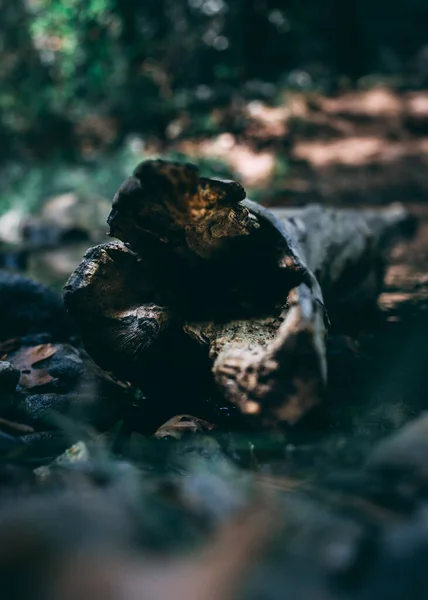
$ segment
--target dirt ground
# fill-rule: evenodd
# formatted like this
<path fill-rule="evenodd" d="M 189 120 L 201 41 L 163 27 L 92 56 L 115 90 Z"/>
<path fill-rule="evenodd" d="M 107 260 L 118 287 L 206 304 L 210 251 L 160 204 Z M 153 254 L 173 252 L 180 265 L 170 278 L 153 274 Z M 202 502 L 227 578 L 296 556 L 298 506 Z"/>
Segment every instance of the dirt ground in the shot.
<path fill-rule="evenodd" d="M 394 201 L 409 202 L 425 201 L 428 189 L 428 93 L 424 91 L 399 93 L 387 88 L 379 87 L 366 91 L 351 91 L 330 98 L 316 94 L 284 94 L 283 103 L 273 107 L 257 101 L 235 104 L 227 111 L 214 111 L 212 117 L 223 133 L 208 139 L 192 137 L 190 133 L 190 117 L 185 115 L 171 126 L 171 148 L 195 156 L 220 158 L 230 166 L 248 189 L 256 191 L 263 202 L 278 204 L 288 203 L 297 204 L 309 202 L 383 204 Z"/>
<path fill-rule="evenodd" d="M 257 102 L 235 108 L 232 115 L 217 115 L 225 132 L 210 140 L 180 137 L 171 141 L 169 149 L 226 161 L 246 187 L 257 194 L 257 199 L 269 205 L 320 203 L 335 205 L 363 206 L 401 201 L 415 217 L 416 231 L 393 248 L 387 262 L 383 289 L 373 310 L 351 316 L 348 323 L 332 328 L 328 343 L 329 382 L 323 405 L 282 434 L 233 430 L 233 411 L 222 404 L 217 413 L 226 410 L 215 434 L 180 440 L 142 436 L 136 425 L 146 417 L 147 398 L 132 396 L 104 373 L 95 389 L 96 370 L 81 388 L 96 400 L 91 415 L 99 408 L 104 419 L 107 396 L 122 401 L 120 418 L 112 411 L 113 428 L 98 440 L 122 460 L 134 462 L 141 471 L 138 476 L 123 462 L 106 466 L 104 454 L 94 445 L 94 458 L 76 479 L 79 465 L 52 471 L 53 485 L 78 486 L 73 503 L 82 508 L 77 537 L 72 527 L 53 526 L 52 547 L 72 547 L 90 537 L 97 561 L 103 556 L 93 541 L 100 537 L 102 550 L 112 525 L 124 523 L 150 554 L 156 546 L 169 548 L 193 536 L 203 540 L 208 530 L 219 531 L 219 523 L 228 523 L 217 551 L 191 563 L 152 562 L 139 564 L 135 590 L 153 584 L 153 598 L 165 598 L 173 588 L 176 599 L 199 597 L 212 588 L 214 600 L 236 597 L 221 582 L 223 566 L 229 583 L 242 585 L 241 562 L 248 572 L 248 598 L 283 598 L 285 588 L 293 597 L 370 600 L 426 597 L 427 519 L 426 418 L 409 434 L 403 426 L 428 409 L 428 92 L 400 94 L 382 88 L 330 98 L 295 96 L 282 106 L 272 108 Z M 29 273 L 60 288 L 89 245 L 89 240 L 36 253 L 29 261 Z M 124 573 L 101 562 L 98 571 L 85 561 L 82 578 L 75 578 L 76 567 L 72 561 L 70 581 L 67 562 L 60 581 L 69 596 L 74 584 L 83 582 L 75 597 L 97 597 L 97 573 L 127 580 L 132 574 L 128 564 Z M 33 553 L 26 565 L 26 553 L 14 577 L 8 550 L 16 548 L 5 534 L 0 571 L 12 575 L 11 590 L 30 580 L 28 597 L 34 596 L 32 580 L 25 575 L 34 571 Z M 42 431 L 26 437 L 21 462 L 43 463 L 56 438 L 54 433 Z M 256 490 L 268 501 L 273 490 L 280 513 L 262 506 L 261 515 L 274 520 L 272 536 L 264 520 L 259 527 L 253 511 L 246 518 L 241 509 Z M 386 451 L 388 465 L 398 468 L 392 478 L 386 479 L 382 464 L 370 470 L 370 461 L 383 439 L 396 432 L 405 439 Z M 78 517 L 55 496 L 42 499 L 46 524 L 53 513 L 67 523 Z M 278 537 L 275 551 L 263 558 L 265 566 L 253 568 L 249 554 L 267 537 Z M 74 350 L 65 345 L 57 354 L 65 372 L 81 377 Z M 27 410 L 48 399 L 54 407 L 62 394 L 33 395 Z M 22 486 L 22 472 L 0 473 L 13 487 L 12 505 L 17 501 L 15 475 Z M 86 492 L 97 485 L 103 490 L 93 507 Z M 245 527 L 239 529 L 226 520 L 235 510 Z M 37 505 L 33 512 L 38 531 L 43 531 Z M 89 591 L 85 596 L 85 567 L 88 573 Z M 238 119 L 244 119 L 246 126 L 238 130 Z M 3 435 L 3 444 L 11 444 L 11 437 Z M 112 533 L 113 544 L 121 545 Z M 176 123 L 176 131 L 186 123 Z"/>
<path fill-rule="evenodd" d="M 418 227 L 415 237 L 401 242 L 393 249 L 386 271 L 384 289 L 372 314 L 364 314 L 350 325 L 349 330 L 333 331 L 329 343 L 330 383 L 325 410 L 318 412 L 290 433 L 291 447 L 295 440 L 300 451 L 294 454 L 299 472 L 306 455 L 313 456 L 313 446 L 318 444 L 320 461 L 327 470 L 336 461 L 341 466 L 360 464 L 376 440 L 394 430 L 427 407 L 425 391 L 428 377 L 428 203 L 428 91 L 399 93 L 380 87 L 367 91 L 349 92 L 333 97 L 295 94 L 284 98 L 284 103 L 274 107 L 255 101 L 236 105 L 214 115 L 222 134 L 209 138 L 192 136 L 186 118 L 171 125 L 171 140 L 166 150 L 185 152 L 189 156 L 217 158 L 227 163 L 242 183 L 262 202 L 269 205 L 303 205 L 309 202 L 355 207 L 401 201 L 417 219 Z M 39 252 L 30 257 L 28 273 L 60 289 L 70 273 L 82 258 L 87 242 Z M 301 450 L 306 440 L 311 440 L 306 450 Z M 293 469 L 293 460 L 287 463 Z"/>

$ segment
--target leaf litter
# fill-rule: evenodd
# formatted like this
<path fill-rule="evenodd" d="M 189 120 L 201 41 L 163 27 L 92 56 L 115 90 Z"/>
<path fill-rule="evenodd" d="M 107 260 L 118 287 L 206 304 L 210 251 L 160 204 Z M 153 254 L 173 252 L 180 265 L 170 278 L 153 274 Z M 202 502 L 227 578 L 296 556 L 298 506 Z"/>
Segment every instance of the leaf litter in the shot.
<path fill-rule="evenodd" d="M 20 386 L 30 389 L 45 385 L 56 380 L 51 376 L 46 368 L 37 365 L 43 361 L 53 356 L 58 350 L 58 346 L 51 344 L 42 344 L 34 346 L 21 348 L 18 352 L 7 360 L 16 368 L 20 370 L 21 374 L 19 382 Z"/>

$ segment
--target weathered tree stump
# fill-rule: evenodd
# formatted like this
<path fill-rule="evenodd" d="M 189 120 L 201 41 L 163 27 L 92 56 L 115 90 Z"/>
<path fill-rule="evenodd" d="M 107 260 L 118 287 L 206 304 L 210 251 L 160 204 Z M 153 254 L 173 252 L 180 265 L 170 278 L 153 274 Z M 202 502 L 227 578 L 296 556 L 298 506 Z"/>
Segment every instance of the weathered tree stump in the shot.
<path fill-rule="evenodd" d="M 392 235 L 400 231 L 408 216 L 401 207 L 392 207 L 377 211 L 334 210 L 313 206 L 302 209 L 269 211 L 245 198 L 245 190 L 237 183 L 200 178 L 195 166 L 148 160 L 140 164 L 116 193 L 108 220 L 111 236 L 122 240 L 95 247 L 88 252 L 63 289 L 67 309 L 79 325 L 87 350 L 102 367 L 158 395 L 160 402 L 169 403 L 171 394 L 181 399 L 187 393 L 204 395 L 204 382 L 214 379 L 223 398 L 238 406 L 242 413 L 257 416 L 263 424 L 294 423 L 321 399 L 326 379 L 325 337 L 328 320 L 326 308 L 333 318 L 343 304 L 350 306 L 351 299 L 375 300 L 380 279 L 383 252 Z M 187 407 L 174 405 L 170 413 L 184 412 Z"/>

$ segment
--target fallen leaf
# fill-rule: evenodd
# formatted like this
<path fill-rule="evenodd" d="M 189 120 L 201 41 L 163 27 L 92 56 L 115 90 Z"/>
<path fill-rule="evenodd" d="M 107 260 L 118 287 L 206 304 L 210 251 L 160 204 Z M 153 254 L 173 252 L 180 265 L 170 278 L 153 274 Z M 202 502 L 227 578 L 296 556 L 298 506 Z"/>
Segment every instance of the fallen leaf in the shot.
<path fill-rule="evenodd" d="M 57 346 L 50 344 L 43 344 L 35 346 L 21 348 L 16 354 L 8 359 L 13 366 L 21 371 L 19 385 L 29 389 L 47 384 L 55 380 L 48 372 L 47 368 L 37 368 L 36 365 L 42 361 L 47 359 L 54 355 L 58 350 Z"/>
<path fill-rule="evenodd" d="M 154 436 L 159 439 L 169 436 L 179 440 L 183 433 L 187 431 L 194 433 L 206 430 L 211 431 L 214 427 L 214 425 L 199 418 L 189 415 L 178 415 L 171 418 L 165 423 L 155 432 Z"/>

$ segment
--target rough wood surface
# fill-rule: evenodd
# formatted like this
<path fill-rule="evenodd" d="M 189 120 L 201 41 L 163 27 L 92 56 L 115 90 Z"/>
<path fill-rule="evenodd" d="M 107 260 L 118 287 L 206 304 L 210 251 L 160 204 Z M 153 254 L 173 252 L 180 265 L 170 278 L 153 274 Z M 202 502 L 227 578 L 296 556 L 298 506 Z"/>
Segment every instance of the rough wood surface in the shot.
<path fill-rule="evenodd" d="M 248 200 L 244 204 L 259 217 L 269 218 L 289 242 L 302 264 L 308 265 L 309 283 L 302 283 L 290 292 L 280 315 L 262 320 L 242 320 L 220 325 L 212 322 L 187 324 L 185 329 L 198 340 L 209 344 L 214 376 L 227 398 L 238 405 L 243 413 L 261 415 L 266 421 L 294 423 L 321 399 L 327 373 L 325 348 L 326 320 L 330 318 L 334 321 L 345 313 L 351 318 L 355 309 L 376 300 L 382 280 L 384 255 L 390 243 L 396 235 L 405 231 L 410 219 L 408 213 L 399 205 L 377 210 L 330 209 L 316 205 L 298 209 L 277 209 L 269 212 Z"/>
<path fill-rule="evenodd" d="M 238 406 L 242 413 L 255 416 L 267 425 L 283 422 L 294 423 L 321 399 L 326 378 L 325 342 L 327 318 L 325 305 L 334 318 L 336 310 L 352 297 L 375 300 L 381 269 L 383 251 L 393 234 L 398 232 L 408 216 L 399 206 L 376 211 L 333 210 L 315 206 L 305 208 L 270 211 L 244 198 L 246 193 L 239 184 L 200 178 L 196 167 L 149 160 L 139 166 L 116 194 L 108 221 L 111 235 L 122 240 L 91 249 L 65 287 L 64 297 L 69 311 L 79 324 L 87 349 L 101 365 L 141 385 L 145 378 L 167 378 L 196 383 L 201 376 L 195 356 L 205 357 L 223 397 Z"/>
<path fill-rule="evenodd" d="M 309 205 L 303 208 L 276 208 L 271 211 L 274 216 L 286 229 L 293 225 L 292 236 L 296 239 L 307 265 L 320 284 L 328 311 L 333 320 L 341 316 L 349 317 L 354 309 L 362 309 L 367 302 L 373 303 L 379 293 L 383 279 L 385 259 L 392 243 L 401 235 L 409 233 L 414 229 L 414 220 L 402 205 L 396 204 L 387 207 L 358 209 L 345 208 L 337 209 L 324 207 L 320 205 Z"/>
<path fill-rule="evenodd" d="M 65 286 L 64 292 L 67 308 L 78 323 L 88 352 L 106 369 L 123 373 L 125 365 L 126 374 L 138 368 L 147 353 L 163 333 L 167 330 L 171 320 L 170 310 L 156 303 L 150 279 L 150 271 L 137 256 L 123 244 L 119 242 L 112 242 L 91 248 Z"/>

